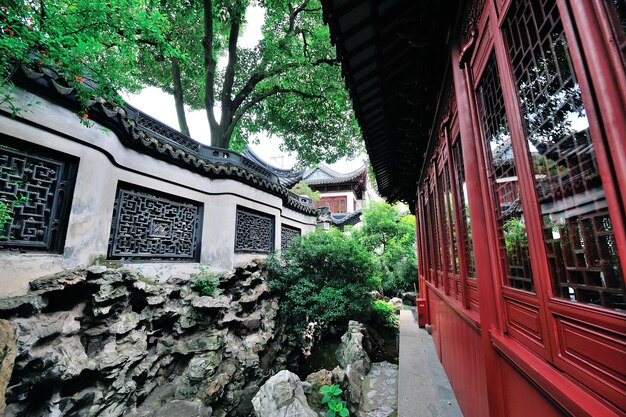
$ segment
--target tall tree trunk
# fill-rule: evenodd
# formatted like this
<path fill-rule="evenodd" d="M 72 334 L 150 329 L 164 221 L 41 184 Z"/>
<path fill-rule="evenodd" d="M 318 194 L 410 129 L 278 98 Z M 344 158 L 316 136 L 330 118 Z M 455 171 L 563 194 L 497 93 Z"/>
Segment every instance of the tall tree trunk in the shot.
<path fill-rule="evenodd" d="M 190 136 L 190 134 L 186 119 L 186 116 L 184 112 L 184 107 L 183 92 L 180 71 L 179 63 L 176 57 L 172 57 L 171 61 L 172 65 L 172 75 L 174 95 L 176 111 L 180 130 L 184 135 Z"/>

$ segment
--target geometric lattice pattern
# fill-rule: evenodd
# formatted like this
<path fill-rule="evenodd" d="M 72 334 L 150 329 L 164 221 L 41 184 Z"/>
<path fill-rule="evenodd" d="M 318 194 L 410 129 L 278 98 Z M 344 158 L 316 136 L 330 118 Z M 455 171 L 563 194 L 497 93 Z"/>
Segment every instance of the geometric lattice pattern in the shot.
<path fill-rule="evenodd" d="M 201 237 L 201 220 L 202 208 L 199 203 L 172 198 L 172 196 L 160 194 L 151 190 L 147 193 L 143 191 L 137 191 L 129 187 L 119 187 L 114 207 L 111 236 L 109 243 L 109 259 L 144 260 L 148 259 L 157 260 L 198 260 Z"/>
<path fill-rule="evenodd" d="M 270 253 L 274 248 L 274 218 L 273 216 L 258 212 L 245 208 L 237 207 L 236 220 L 235 253 Z"/>
<path fill-rule="evenodd" d="M 0 145 L 0 247 L 8 248 L 34 249 L 61 252 L 63 244 L 75 174 L 74 164 L 66 160 L 39 156 L 42 152 L 24 151 Z M 45 155 L 50 155 L 48 150 Z"/>
<path fill-rule="evenodd" d="M 538 199 L 544 223 L 544 236 L 554 291 L 560 297 L 574 301 L 621 309 L 626 308 L 621 267 L 616 251 L 616 244 L 585 109 L 576 77 L 556 2 L 547 0 L 524 0 L 515 2 L 509 11 L 503 28 L 517 85 L 520 104 L 523 110 Z"/>
<path fill-rule="evenodd" d="M 284 250 L 288 248 L 292 240 L 296 238 L 301 236 L 301 230 L 297 228 L 285 225 L 281 225 L 281 249 Z"/>
<path fill-rule="evenodd" d="M 490 160 L 488 164 L 500 244 L 501 257 L 507 276 L 506 285 L 523 290 L 534 291 L 533 279 L 529 256 L 528 245 L 514 156 L 501 86 L 495 56 L 492 52 L 483 73 L 477 91 L 478 107 L 481 118 L 484 142 L 487 155 Z"/>

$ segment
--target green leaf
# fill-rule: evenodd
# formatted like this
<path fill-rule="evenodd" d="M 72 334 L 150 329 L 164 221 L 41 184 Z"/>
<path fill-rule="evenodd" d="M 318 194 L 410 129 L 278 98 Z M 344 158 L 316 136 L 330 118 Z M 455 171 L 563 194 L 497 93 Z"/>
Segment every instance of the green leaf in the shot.
<path fill-rule="evenodd" d="M 332 398 L 329 394 L 325 394 L 322 398 L 322 403 L 324 404 L 329 402 Z"/>
<path fill-rule="evenodd" d="M 347 408 L 343 408 L 343 409 L 339 411 L 339 416 L 344 417 L 350 416 L 349 415 L 350 413 L 348 409 Z"/>
<path fill-rule="evenodd" d="M 343 392 L 337 385 L 332 385 L 330 388 L 332 396 L 333 395 L 338 396 Z"/>
<path fill-rule="evenodd" d="M 336 412 L 332 410 L 328 410 L 326 414 L 326 417 L 336 417 Z"/>

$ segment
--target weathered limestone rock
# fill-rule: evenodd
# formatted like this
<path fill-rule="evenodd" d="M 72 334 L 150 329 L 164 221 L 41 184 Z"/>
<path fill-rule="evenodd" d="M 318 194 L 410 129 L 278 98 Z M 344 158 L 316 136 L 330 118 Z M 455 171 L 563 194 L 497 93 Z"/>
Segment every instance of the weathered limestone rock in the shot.
<path fill-rule="evenodd" d="M 405 292 L 401 294 L 401 298 L 404 304 L 407 305 L 411 306 L 415 306 L 416 301 L 417 293 L 413 291 L 414 292 Z"/>
<path fill-rule="evenodd" d="M 0 320 L 0 415 L 4 415 L 5 403 L 5 392 L 10 380 L 17 351 L 16 334 L 15 330 L 11 323 L 5 320 Z"/>
<path fill-rule="evenodd" d="M 365 347 L 369 348 L 369 340 L 367 336 L 367 331 L 364 325 L 355 321 L 350 321 L 347 332 L 342 336 L 340 345 L 336 353 L 337 358 L 340 364 L 345 370 L 345 375 L 347 386 L 346 388 L 348 400 L 353 412 L 357 408 L 361 401 L 361 384 L 370 369 L 371 363 Z"/>
<path fill-rule="evenodd" d="M 263 267 L 252 261 L 223 276 L 216 297 L 201 296 L 193 287 L 193 281 L 186 277 L 171 277 L 164 283 L 158 284 L 131 271 L 98 266 L 65 271 L 32 282 L 32 292 L 24 296 L 0 299 L 0 360 L 5 356 L 0 367 L 0 392 L 8 384 L 6 415 L 18 417 L 34 416 L 49 417 L 91 416 L 108 417 L 247 416 L 253 414 L 252 399 L 262 382 L 286 366 L 295 347 L 283 324 L 277 322 L 279 306 L 266 290 Z M 10 320 L 14 333 L 5 331 L 3 318 Z M 12 342 L 15 347 L 12 356 L 7 348 Z"/>
<path fill-rule="evenodd" d="M 369 348 L 369 341 L 367 338 L 367 331 L 364 325 L 358 322 L 350 320 L 348 326 L 348 330 L 341 338 L 341 343 L 336 353 L 337 359 L 342 367 L 346 369 L 348 365 L 361 361 L 362 367 L 365 373 L 369 372 L 370 360 L 365 348 Z"/>
<path fill-rule="evenodd" d="M 302 384 L 298 377 L 285 369 L 272 377 L 265 383 L 254 397 L 252 401 L 257 417 L 317 417 L 317 414 L 309 406 L 303 391 Z"/>
<path fill-rule="evenodd" d="M 322 397 L 320 393 L 321 386 L 333 384 L 333 376 L 332 372 L 325 369 L 320 370 L 307 376 L 305 382 L 308 386 L 305 392 L 308 403 L 313 410 L 319 411 L 323 410 L 324 406 L 321 401 Z"/>
<path fill-rule="evenodd" d="M 398 314 L 399 314 L 400 310 L 402 309 L 403 303 L 402 299 L 397 297 L 393 297 L 387 302 L 395 307 L 395 313 Z"/>

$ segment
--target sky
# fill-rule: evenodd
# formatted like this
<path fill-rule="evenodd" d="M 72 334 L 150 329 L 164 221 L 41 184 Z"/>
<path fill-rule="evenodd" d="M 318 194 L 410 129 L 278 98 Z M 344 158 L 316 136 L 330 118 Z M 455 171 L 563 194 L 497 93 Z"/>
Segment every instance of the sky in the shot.
<path fill-rule="evenodd" d="M 142 111 L 173 128 L 179 130 L 174 104 L 174 97 L 155 87 L 147 87 L 138 94 L 124 94 L 125 100 Z M 258 155 L 268 163 L 280 168 L 289 168 L 293 166 L 296 160 L 295 156 L 282 152 L 279 148 L 282 141 L 278 136 L 259 135 L 259 144 L 251 144 L 250 148 Z M 251 48 L 257 45 L 262 38 L 261 26 L 263 22 L 264 12 L 262 8 L 257 6 L 250 6 L 246 13 L 246 27 L 240 39 L 240 46 L 247 48 Z M 191 137 L 204 144 L 210 144 L 209 127 L 205 110 L 191 111 L 185 109 Z M 333 164 L 328 164 L 331 168 L 341 173 L 346 173 L 361 167 L 366 156 L 360 155 L 352 160 L 341 160 Z M 217 65 L 225 65 L 225 60 L 220 60 Z"/>

